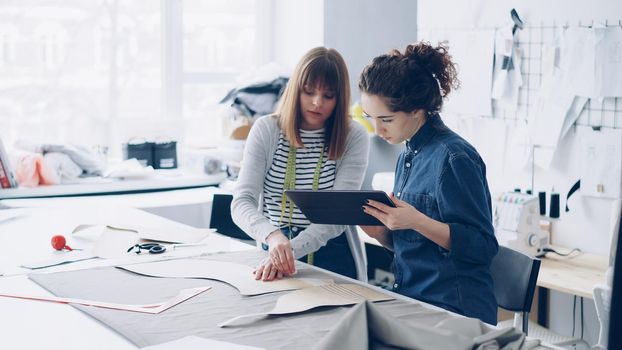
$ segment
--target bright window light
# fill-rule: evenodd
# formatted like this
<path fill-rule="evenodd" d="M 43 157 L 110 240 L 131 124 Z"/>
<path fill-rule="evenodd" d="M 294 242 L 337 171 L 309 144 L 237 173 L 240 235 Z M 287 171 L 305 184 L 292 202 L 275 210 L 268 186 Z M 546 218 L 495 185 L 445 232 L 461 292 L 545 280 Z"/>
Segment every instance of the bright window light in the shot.
<path fill-rule="evenodd" d="M 109 147 L 112 154 L 119 154 L 122 143 L 133 137 L 156 138 L 173 138 L 183 143 L 187 130 L 199 125 L 206 128 L 204 135 L 216 137 L 217 129 L 209 126 L 218 102 L 235 85 L 238 77 L 266 62 L 271 39 L 265 14 L 270 1 L 250 0 L 209 1 L 193 0 L 166 0 L 154 1 L 132 0 L 5 0 L 0 3 L 0 124 L 0 136 L 9 147 L 20 139 L 32 143 L 75 143 L 95 147 Z"/>

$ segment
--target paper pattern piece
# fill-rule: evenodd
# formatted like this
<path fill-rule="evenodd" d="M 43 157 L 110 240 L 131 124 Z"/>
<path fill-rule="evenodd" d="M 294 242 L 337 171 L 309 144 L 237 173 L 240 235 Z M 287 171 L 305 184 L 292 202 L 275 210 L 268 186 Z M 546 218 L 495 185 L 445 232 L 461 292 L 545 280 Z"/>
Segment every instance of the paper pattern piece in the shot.
<path fill-rule="evenodd" d="M 534 144 L 549 147 L 555 148 L 560 140 L 562 127 L 567 113 L 570 109 L 575 98 L 574 96 L 560 89 L 562 76 L 558 74 L 555 76 L 543 76 L 542 84 L 536 104 L 533 116 L 529 121 L 530 129 L 530 133 Z"/>
<path fill-rule="evenodd" d="M 530 165 L 530 159 L 531 149 L 529 144 L 528 127 L 525 121 L 515 123 L 511 128 L 511 132 L 507 132 L 504 153 L 504 169 L 503 173 L 506 184 L 503 188 L 510 188 L 511 184 L 519 181 L 515 178 L 508 179 L 508 177 L 517 175 L 523 171 L 529 169 Z"/>
<path fill-rule="evenodd" d="M 177 350 L 181 349 L 186 350 L 203 350 L 207 349 L 212 350 L 261 350 L 264 348 L 235 344 L 233 343 L 208 339 L 196 336 L 187 336 L 176 340 L 152 346 L 143 347 L 142 350 Z"/>
<path fill-rule="evenodd" d="M 67 251 L 57 252 L 58 254 L 52 258 L 34 262 L 23 264 L 21 266 L 26 268 L 33 269 L 39 269 L 59 265 L 95 258 L 97 257 L 95 255 L 87 251 L 72 251 Z"/>
<path fill-rule="evenodd" d="M 611 27 L 575 28 L 567 28 L 562 37 L 560 57 L 560 66 L 565 78 L 562 87 L 567 89 L 572 94 L 591 98 L 618 97 L 622 96 L 622 87 L 618 80 L 622 72 L 622 28 L 618 26 Z"/>
<path fill-rule="evenodd" d="M 573 96 L 596 97 L 595 64 L 596 54 L 595 55 L 596 41 L 595 33 L 593 28 L 577 27 L 570 27 L 565 30 L 561 38 L 560 47 L 560 67 L 563 79 L 556 88 L 564 91 Z"/>
<path fill-rule="evenodd" d="M 98 257 L 108 259 L 126 258 L 128 255 L 127 249 L 140 241 L 138 234 L 135 231 L 113 228 L 114 227 L 104 226 L 100 235 L 93 247 L 93 254 Z"/>
<path fill-rule="evenodd" d="M 466 115 L 487 116 L 492 116 L 492 104 L 491 100 L 495 31 L 486 29 L 476 29 L 472 30 L 452 30 L 444 31 L 440 30 L 420 31 L 419 39 L 429 41 L 434 46 L 443 41 L 448 41 L 449 52 L 458 66 L 458 76 L 461 82 L 461 88 L 451 92 L 442 108 L 444 112 Z"/>
<path fill-rule="evenodd" d="M 596 92 L 599 97 L 611 96 L 612 97 L 622 97 L 622 84 L 619 82 L 622 75 L 622 27 L 618 26 L 612 26 L 604 28 L 595 28 L 597 39 L 595 51 L 596 55 L 595 60 L 595 68 Z"/>
<path fill-rule="evenodd" d="M 140 239 L 163 242 L 174 243 L 197 243 L 205 239 L 209 233 L 215 231 L 212 229 L 197 229 L 193 228 L 177 229 L 151 227 L 139 226 L 124 226 L 122 227 L 114 225 L 96 225 L 84 224 L 76 227 L 72 232 L 74 234 L 89 228 L 100 226 L 113 230 L 132 232 Z"/>
<path fill-rule="evenodd" d="M 520 49 L 514 45 L 515 39 L 510 26 L 497 31 L 495 41 L 495 53 L 494 78 L 491 95 L 493 99 L 497 100 L 498 104 L 509 111 L 516 111 L 518 107 L 519 89 L 523 83 L 521 73 L 521 58 L 522 53 Z"/>
<path fill-rule="evenodd" d="M 29 300 L 53 302 L 67 304 L 74 304 L 119 310 L 131 311 L 136 312 L 152 314 L 158 314 L 193 297 L 212 288 L 206 285 L 206 287 L 202 287 L 186 289 L 181 290 L 178 295 L 164 302 L 160 303 L 140 305 L 113 303 L 103 302 L 72 298 L 67 298 L 51 296 L 20 295 L 14 294 L 0 294 L 0 297 L 5 297 Z"/>
<path fill-rule="evenodd" d="M 356 284 L 339 284 L 331 283 L 325 285 L 302 289 L 282 296 L 277 299 L 275 307 L 270 312 L 244 315 L 235 317 L 220 324 L 219 327 L 224 327 L 229 326 L 241 319 L 253 317 L 273 315 L 280 315 L 301 312 L 324 306 L 342 306 L 356 304 L 368 301 L 372 302 L 393 300 L 394 298 L 385 294 L 367 287 Z"/>
<path fill-rule="evenodd" d="M 582 154 L 583 160 L 581 170 L 581 193 L 586 196 L 590 196 L 616 199 L 621 197 L 622 193 L 622 130 L 616 129 L 602 129 L 596 132 L 589 127 L 579 127 L 579 135 L 583 141 Z"/>
<path fill-rule="evenodd" d="M 135 244 L 146 241 L 169 242 L 183 244 L 194 244 L 202 241 L 207 238 L 209 234 L 212 230 L 202 229 L 186 229 L 176 230 L 156 228 L 136 227 L 118 227 L 107 225 L 78 225 L 71 233 L 76 234 L 97 230 L 99 235 L 93 249 L 93 254 L 98 257 L 107 259 L 128 258 L 127 249 Z"/>
<path fill-rule="evenodd" d="M 576 96 L 573 101 L 567 113 L 563 123 L 560 136 L 561 141 L 570 130 L 577 120 L 581 114 L 589 98 L 584 97 Z"/>
<path fill-rule="evenodd" d="M 540 148 L 534 158 L 534 163 L 544 169 L 548 169 L 552 160 L 559 143 L 580 115 L 587 100 L 586 98 L 574 95 L 568 91 L 563 87 L 565 76 L 563 71 L 554 68 L 552 75 L 543 75 L 542 82 L 534 110 L 528 121 L 529 128 L 529 132 L 533 146 L 539 146 Z"/>
<path fill-rule="evenodd" d="M 217 280 L 224 282 L 238 289 L 241 295 L 250 296 L 282 291 L 292 290 L 310 287 L 311 285 L 297 278 L 286 278 L 268 282 L 255 280 L 253 273 L 253 268 L 242 264 L 201 259 L 178 259 L 174 260 L 159 261 L 147 263 L 117 266 L 117 268 L 143 275 L 154 277 L 173 278 L 199 278 Z"/>

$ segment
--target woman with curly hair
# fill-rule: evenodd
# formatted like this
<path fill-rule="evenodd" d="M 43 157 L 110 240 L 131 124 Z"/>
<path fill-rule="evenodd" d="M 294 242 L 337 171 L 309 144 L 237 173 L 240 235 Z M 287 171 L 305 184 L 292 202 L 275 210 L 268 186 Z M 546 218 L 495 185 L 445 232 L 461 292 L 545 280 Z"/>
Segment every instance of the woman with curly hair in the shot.
<path fill-rule="evenodd" d="M 365 114 L 375 122 L 376 133 L 390 144 L 405 143 L 405 147 L 398 160 L 392 198 L 395 208 L 370 200 L 363 210 L 381 221 L 385 225 L 361 227 L 366 233 L 394 252 L 393 268 L 395 276 L 394 291 L 407 296 L 492 324 L 497 322 L 497 304 L 493 291 L 493 282 L 490 272 L 490 264 L 498 249 L 492 223 L 491 198 L 486 178 L 485 165 L 475 148 L 444 124 L 439 114 L 444 98 L 459 85 L 456 68 L 445 45 L 435 46 L 423 42 L 407 46 L 404 53 L 395 50 L 375 58 L 363 71 L 360 78 L 361 102 Z"/>

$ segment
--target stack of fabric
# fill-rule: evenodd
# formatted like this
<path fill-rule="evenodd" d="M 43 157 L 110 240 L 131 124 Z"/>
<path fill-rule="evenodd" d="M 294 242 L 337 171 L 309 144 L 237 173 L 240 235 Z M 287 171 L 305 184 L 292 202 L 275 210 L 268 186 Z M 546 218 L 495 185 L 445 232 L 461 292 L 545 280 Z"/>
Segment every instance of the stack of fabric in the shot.
<path fill-rule="evenodd" d="M 73 145 L 44 144 L 40 145 L 20 146 L 23 150 L 19 152 L 16 165 L 16 179 L 20 186 L 29 187 L 35 187 L 39 185 L 53 185 L 72 180 L 81 176 L 97 176 L 101 175 L 104 167 L 104 163 L 98 155 L 84 147 Z"/>

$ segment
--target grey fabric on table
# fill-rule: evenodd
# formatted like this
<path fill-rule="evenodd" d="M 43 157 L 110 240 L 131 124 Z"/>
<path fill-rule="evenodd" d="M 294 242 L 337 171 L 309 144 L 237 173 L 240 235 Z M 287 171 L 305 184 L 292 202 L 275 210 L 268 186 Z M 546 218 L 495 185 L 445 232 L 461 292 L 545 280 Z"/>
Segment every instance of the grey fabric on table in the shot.
<path fill-rule="evenodd" d="M 313 349 L 372 349 L 376 350 L 393 349 L 411 349 L 430 350 L 443 349 L 466 350 L 487 350 L 500 349 L 509 350 L 546 349 L 537 341 L 526 341 L 524 334 L 516 328 L 496 329 L 486 325 L 477 319 L 461 317 L 448 317 L 434 325 L 413 322 L 406 318 L 397 319 L 383 310 L 381 306 L 368 301 L 353 307 L 342 319 L 338 326 L 321 340 Z"/>
<path fill-rule="evenodd" d="M 292 315 L 261 318 L 245 324 L 228 328 L 218 328 L 218 324 L 232 317 L 244 314 L 269 311 L 279 296 L 286 292 L 273 293 L 250 297 L 242 297 L 236 289 L 222 282 L 202 279 L 182 279 L 156 278 L 138 275 L 112 267 L 45 274 L 32 274 L 29 278 L 57 296 L 123 303 L 144 304 L 163 301 L 176 295 L 180 289 L 211 285 L 211 289 L 160 314 L 154 315 L 84 306 L 74 306 L 121 334 L 139 347 L 158 344 L 191 335 L 270 349 L 309 349 L 321 344 L 333 329 L 347 327 L 351 322 L 349 316 L 353 307 L 326 307 Z M 458 317 L 447 312 L 430 309 L 415 301 L 395 300 L 394 301 L 375 303 L 374 308 L 387 319 L 395 320 L 395 324 L 432 326 L 444 320 Z M 258 250 L 212 255 L 205 259 L 235 262 L 253 266 L 266 255 Z M 319 278 L 333 278 L 338 283 L 351 283 L 353 280 L 337 278 L 300 263 L 298 277 Z M 340 332 L 339 336 L 348 342 L 360 341 L 361 334 Z"/>

